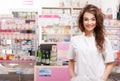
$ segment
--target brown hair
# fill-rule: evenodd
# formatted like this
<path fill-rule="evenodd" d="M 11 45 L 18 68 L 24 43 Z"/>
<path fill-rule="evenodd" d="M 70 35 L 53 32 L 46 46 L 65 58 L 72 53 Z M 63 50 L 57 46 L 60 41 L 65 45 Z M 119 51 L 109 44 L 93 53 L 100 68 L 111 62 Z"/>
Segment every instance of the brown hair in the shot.
<path fill-rule="evenodd" d="M 95 16 L 96 20 L 96 26 L 94 30 L 95 39 L 96 43 L 96 46 L 99 52 L 103 52 L 104 50 L 104 43 L 105 39 L 104 36 L 105 32 L 103 31 L 105 31 L 103 23 L 104 21 L 104 16 L 100 9 L 97 7 L 91 4 L 89 4 L 85 6 L 80 12 L 80 14 L 78 18 L 78 25 L 79 29 L 83 32 L 85 32 L 85 29 L 83 23 L 83 16 L 85 12 L 87 12 L 91 13 Z"/>

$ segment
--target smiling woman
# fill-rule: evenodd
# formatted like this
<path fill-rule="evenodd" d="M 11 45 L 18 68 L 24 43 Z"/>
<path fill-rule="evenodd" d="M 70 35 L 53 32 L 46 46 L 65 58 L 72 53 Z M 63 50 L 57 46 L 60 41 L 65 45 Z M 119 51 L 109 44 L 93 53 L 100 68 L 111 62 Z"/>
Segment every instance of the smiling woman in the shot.
<path fill-rule="evenodd" d="M 102 52 L 103 50 L 104 52 L 104 46 L 103 48 L 104 44 L 103 44 L 105 40 L 104 33 L 105 35 L 105 30 L 103 24 L 104 20 L 104 16 L 100 9 L 97 7 L 93 5 L 87 5 L 80 14 L 79 16 L 78 23 L 79 27 L 82 32 L 85 32 L 85 35 L 88 36 L 92 34 L 94 34 L 96 43 L 97 49 Z M 92 30 L 89 30 L 90 29 Z"/>
<path fill-rule="evenodd" d="M 70 43 L 68 56 L 69 62 L 69 68 L 71 77 L 71 81 L 107 81 L 108 77 L 110 74 L 114 65 L 114 55 L 112 47 L 110 41 L 106 36 L 105 38 L 105 30 L 103 24 L 104 19 L 103 14 L 99 8 L 94 5 L 90 4 L 87 4 L 80 13 L 78 18 L 78 22 L 79 28 L 83 33 L 82 35 L 75 36 L 71 38 L 71 42 Z"/>

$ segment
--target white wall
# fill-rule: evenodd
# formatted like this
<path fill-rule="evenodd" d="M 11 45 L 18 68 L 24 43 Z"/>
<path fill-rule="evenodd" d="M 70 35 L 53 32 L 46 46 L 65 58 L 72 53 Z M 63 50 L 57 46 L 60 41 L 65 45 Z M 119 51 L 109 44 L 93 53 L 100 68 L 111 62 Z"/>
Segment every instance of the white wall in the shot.
<path fill-rule="evenodd" d="M 33 1 L 33 4 L 30 5 L 28 5 L 23 2 L 27 1 L 27 0 L 0 0 L 0 14 L 9 14 L 11 12 L 11 10 L 23 10 L 26 9 L 26 10 L 31 10 L 32 9 L 34 10 L 36 9 L 36 10 L 39 9 L 39 6 L 42 6 L 39 3 L 40 0 L 31 0 L 31 1 Z M 30 1 L 30 0 L 29 1 Z"/>
<path fill-rule="evenodd" d="M 54 7 L 59 6 L 59 0 L 40 0 L 41 7 L 42 6 L 43 6 L 46 7 L 44 6 L 50 7 Z"/>

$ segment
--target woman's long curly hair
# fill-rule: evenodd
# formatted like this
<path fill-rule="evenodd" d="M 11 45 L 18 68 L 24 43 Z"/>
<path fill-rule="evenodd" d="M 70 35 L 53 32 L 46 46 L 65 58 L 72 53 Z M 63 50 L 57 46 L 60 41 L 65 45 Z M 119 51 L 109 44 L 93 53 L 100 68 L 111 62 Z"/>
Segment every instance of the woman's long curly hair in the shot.
<path fill-rule="evenodd" d="M 105 33 L 104 22 L 104 16 L 100 9 L 94 5 L 90 4 L 86 5 L 80 12 L 80 14 L 78 18 L 78 25 L 79 29 L 83 32 L 85 32 L 85 29 L 83 23 L 83 17 L 85 12 L 88 12 L 94 15 L 96 19 L 96 26 L 94 30 L 95 39 L 96 43 L 96 46 L 99 52 L 103 52 L 105 48 L 104 49 L 105 36 L 104 38 Z"/>

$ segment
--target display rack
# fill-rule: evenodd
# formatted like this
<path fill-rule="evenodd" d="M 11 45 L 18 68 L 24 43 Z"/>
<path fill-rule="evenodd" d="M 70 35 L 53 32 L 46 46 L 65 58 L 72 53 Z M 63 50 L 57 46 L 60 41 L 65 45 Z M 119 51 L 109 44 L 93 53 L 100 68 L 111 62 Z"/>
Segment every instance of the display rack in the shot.
<path fill-rule="evenodd" d="M 15 79 L 16 81 L 20 81 L 24 79 L 20 78 L 23 76 L 27 76 L 28 74 L 33 76 L 34 72 L 34 68 L 36 55 L 37 45 L 38 47 L 38 42 L 35 40 L 38 40 L 37 35 L 38 37 L 38 31 L 37 33 L 38 28 L 36 16 L 37 16 L 37 12 L 19 12 L 15 11 L 17 12 L 12 12 L 12 17 L 7 18 L 7 17 L 2 18 L 1 16 L 0 21 L 0 78 L 1 76 L 0 80 L 6 80 L 13 81 L 12 77 L 13 79 L 14 74 L 16 74 L 15 77 L 20 77 Z M 27 78 L 26 80 L 28 80 Z M 4 77 L 5 76 L 7 77 Z"/>
<path fill-rule="evenodd" d="M 77 19 L 78 15 L 82 9 L 83 8 L 73 7 L 42 7 L 42 12 L 40 16 L 39 14 L 39 24 L 41 33 L 40 34 L 40 44 L 56 44 L 57 46 L 57 61 L 58 61 L 57 63 L 61 62 L 61 64 L 67 64 L 66 61 L 68 61 L 67 58 L 67 54 L 69 46 L 69 43 L 72 36 L 81 34 L 81 33 L 78 29 L 77 23 Z"/>
<path fill-rule="evenodd" d="M 35 59 L 34 57 L 32 58 L 31 56 L 35 56 L 35 52 L 36 50 L 35 45 L 36 47 L 35 43 L 36 45 L 35 41 L 36 33 L 35 34 L 36 30 L 35 27 L 36 27 L 34 22 L 33 22 L 29 24 L 26 23 L 26 19 L 1 19 L 1 27 L 0 31 L 1 35 L 1 41 L 0 39 L 1 45 L 0 43 L 1 49 L 1 60 L 28 60 L 32 59 L 31 60 Z M 31 28 L 32 26 L 33 28 L 33 29 Z M 27 57 L 28 56 L 30 57 Z"/>
<path fill-rule="evenodd" d="M 77 27 L 76 22 L 78 14 L 82 8 L 78 8 L 64 7 L 42 7 L 42 15 L 39 16 L 40 20 L 40 22 L 44 22 L 41 24 L 41 28 L 42 34 L 41 32 L 42 37 L 41 35 L 42 39 L 41 37 L 42 42 L 40 43 L 48 43 L 46 42 L 50 43 L 54 42 L 55 43 L 60 43 L 64 42 L 65 43 L 70 41 L 71 36 L 75 35 L 80 34 L 80 33 Z"/>
<path fill-rule="evenodd" d="M 104 24 L 107 31 L 106 30 L 107 34 L 107 35 L 110 40 L 112 44 L 112 46 L 116 53 L 120 51 L 120 34 L 119 30 L 120 32 L 120 27 L 119 20 L 108 20 L 108 19 L 104 21 Z M 117 57 L 116 56 L 116 58 L 117 58 Z"/>
<path fill-rule="evenodd" d="M 111 42 L 112 46 L 115 51 L 115 68 L 114 66 L 113 71 L 111 75 L 110 74 L 110 79 L 114 80 L 115 81 L 119 81 L 120 80 L 119 76 L 120 78 L 120 22 L 119 24 L 120 21 L 118 20 L 116 20 L 106 19 L 104 22 L 105 27 L 107 31 L 107 35 Z"/>

